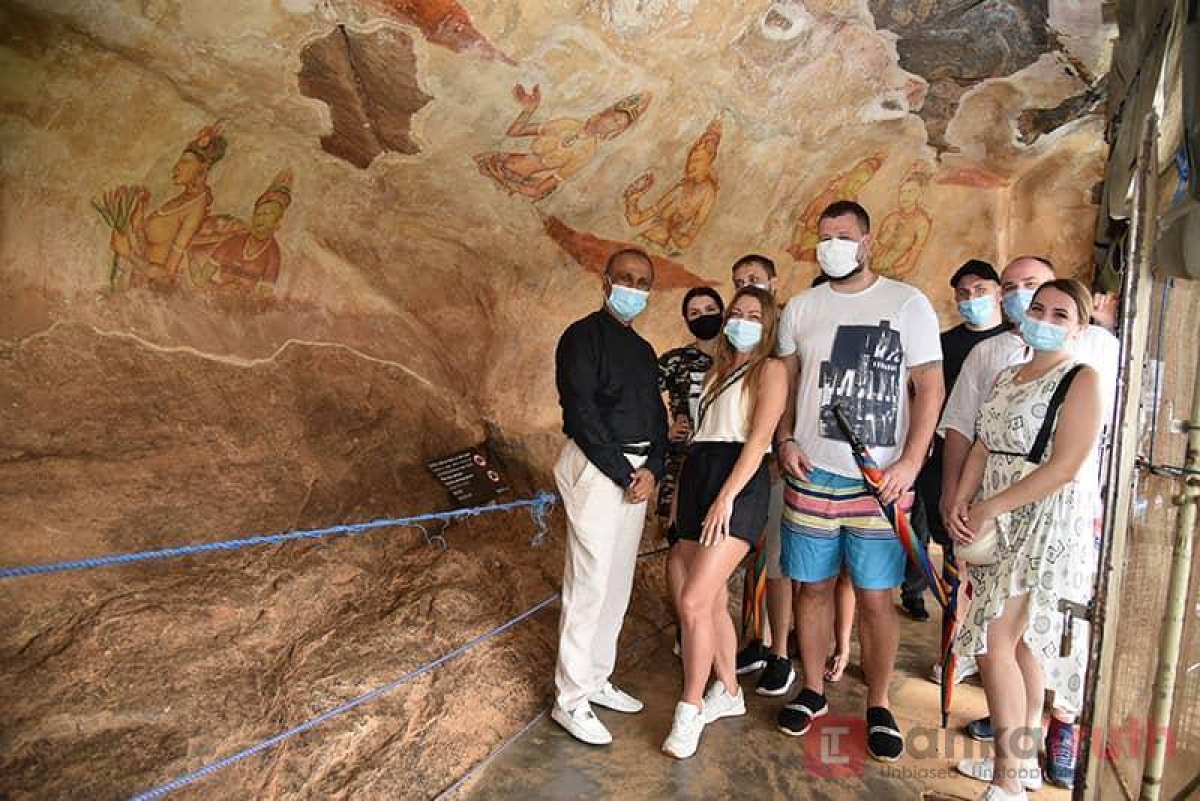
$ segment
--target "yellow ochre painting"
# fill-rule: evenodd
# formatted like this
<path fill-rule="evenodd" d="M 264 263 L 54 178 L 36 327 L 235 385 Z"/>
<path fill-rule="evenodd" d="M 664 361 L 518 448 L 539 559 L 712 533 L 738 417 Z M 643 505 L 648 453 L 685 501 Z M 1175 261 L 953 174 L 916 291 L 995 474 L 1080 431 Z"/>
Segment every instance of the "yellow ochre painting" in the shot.
<path fill-rule="evenodd" d="M 710 123 L 688 152 L 683 176 L 654 202 L 646 207 L 642 205 L 643 198 L 655 184 L 653 171 L 646 171 L 629 185 L 623 193 L 625 219 L 629 225 L 637 227 L 649 223 L 637 236 L 643 243 L 654 247 L 669 255 L 677 255 L 691 245 L 712 210 L 716 198 L 719 182 L 714 166 L 722 136 L 722 121 L 719 117 Z"/>
<path fill-rule="evenodd" d="M 536 201 L 546 198 L 562 184 L 590 163 L 602 143 L 616 138 L 628 130 L 645 111 L 651 100 L 651 93 L 644 91 L 632 94 L 601 110 L 584 120 L 562 117 L 539 123 L 531 122 L 542 101 L 540 87 L 535 85 L 529 91 L 519 84 L 513 88 L 513 97 L 522 109 L 505 132 L 507 137 L 532 139 L 526 152 L 496 150 L 479 154 L 474 157 L 480 172 L 510 194 L 520 194 Z"/>

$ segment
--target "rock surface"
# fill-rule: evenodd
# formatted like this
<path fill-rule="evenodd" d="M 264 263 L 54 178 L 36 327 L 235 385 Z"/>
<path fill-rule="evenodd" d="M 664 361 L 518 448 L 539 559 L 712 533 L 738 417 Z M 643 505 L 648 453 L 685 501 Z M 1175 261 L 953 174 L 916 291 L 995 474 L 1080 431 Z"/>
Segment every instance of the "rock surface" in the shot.
<path fill-rule="evenodd" d="M 1096 103 L 1110 30 L 1080 2 L 988 3 L 758 0 L 744 3 L 519 0 L 281 0 L 275 3 L 17 0 L 0 11 L 0 565 L 48 561 L 414 513 L 447 506 L 423 463 L 485 439 L 505 461 L 515 496 L 550 487 L 549 469 L 560 441 L 552 372 L 553 343 L 567 323 L 599 305 L 598 263 L 614 243 L 640 243 L 656 257 L 665 281 L 639 326 L 660 350 L 684 339 L 676 308 L 684 287 L 704 282 L 728 289 L 728 265 L 747 250 L 770 254 L 780 265 L 784 296 L 806 286 L 814 273 L 815 215 L 836 196 L 857 197 L 873 214 L 882 244 L 876 267 L 925 289 L 948 323 L 952 308 L 945 277 L 966 258 L 1045 253 L 1068 273 L 1087 270 L 1104 145 Z M 562 517 L 554 517 L 548 547 L 531 549 L 528 515 L 518 512 L 452 526 L 444 554 L 411 530 L 56 576 L 2 581 L 0 788 L 11 797 L 124 796 L 228 753 L 402 674 L 550 595 L 561 574 Z M 532 716 L 548 692 L 555 612 L 549 611 L 511 635 L 349 716 L 213 777 L 196 795 L 386 797 L 434 795 Z M 630 636 L 667 620 L 654 567 L 640 580 Z"/>

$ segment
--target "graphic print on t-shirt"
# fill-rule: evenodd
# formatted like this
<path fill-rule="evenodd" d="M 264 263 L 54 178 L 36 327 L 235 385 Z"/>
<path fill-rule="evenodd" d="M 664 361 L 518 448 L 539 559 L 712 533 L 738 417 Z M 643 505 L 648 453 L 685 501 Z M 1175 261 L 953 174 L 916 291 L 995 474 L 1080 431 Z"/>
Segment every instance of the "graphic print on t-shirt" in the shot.
<path fill-rule="evenodd" d="M 820 431 L 823 438 L 845 441 L 830 410 L 835 403 L 840 405 L 864 444 L 868 446 L 895 447 L 901 386 L 901 370 L 903 349 L 899 332 L 892 329 L 888 320 L 881 320 L 878 326 L 858 325 L 839 326 L 835 335 L 829 360 L 820 364 Z"/>

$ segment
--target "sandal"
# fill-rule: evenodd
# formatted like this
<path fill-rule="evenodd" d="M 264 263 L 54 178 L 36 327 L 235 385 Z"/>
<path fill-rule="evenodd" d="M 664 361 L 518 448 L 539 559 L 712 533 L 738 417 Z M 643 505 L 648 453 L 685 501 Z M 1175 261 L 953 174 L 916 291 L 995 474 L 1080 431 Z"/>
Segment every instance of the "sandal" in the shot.
<path fill-rule="evenodd" d="M 837 683 L 842 677 L 844 672 L 848 665 L 848 655 L 836 652 L 828 658 L 825 670 L 823 676 L 824 680 L 833 683 Z"/>

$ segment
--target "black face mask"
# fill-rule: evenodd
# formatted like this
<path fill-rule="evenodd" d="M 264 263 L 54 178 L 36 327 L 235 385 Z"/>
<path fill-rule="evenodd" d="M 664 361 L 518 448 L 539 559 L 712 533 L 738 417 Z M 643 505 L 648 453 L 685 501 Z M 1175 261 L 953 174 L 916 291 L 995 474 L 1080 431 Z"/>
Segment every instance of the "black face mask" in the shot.
<path fill-rule="evenodd" d="M 690 331 L 698 340 L 707 341 L 719 336 L 722 326 L 722 315 L 718 314 L 707 314 L 687 321 L 687 325 Z"/>

